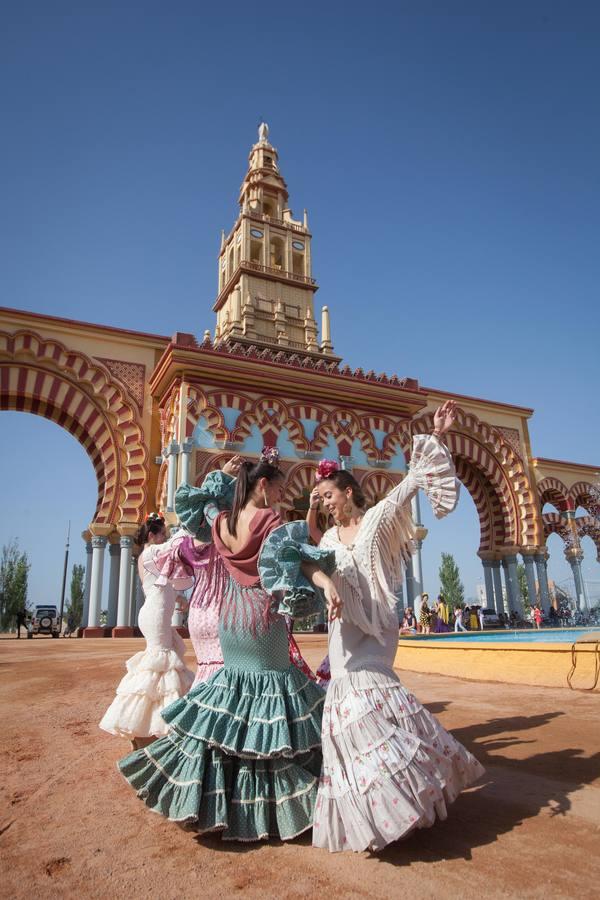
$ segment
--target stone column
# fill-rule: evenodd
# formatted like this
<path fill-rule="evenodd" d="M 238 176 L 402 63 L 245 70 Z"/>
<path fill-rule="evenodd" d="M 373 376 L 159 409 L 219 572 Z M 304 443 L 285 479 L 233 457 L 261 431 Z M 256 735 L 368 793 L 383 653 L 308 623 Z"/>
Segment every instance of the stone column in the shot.
<path fill-rule="evenodd" d="M 538 553 L 534 556 L 537 572 L 541 605 L 545 614 L 549 613 L 551 602 L 547 572 L 547 557 L 545 553 Z"/>
<path fill-rule="evenodd" d="M 107 627 L 112 628 L 116 626 L 117 622 L 118 595 L 119 589 L 120 557 L 120 548 L 117 537 L 110 539 L 109 548 L 110 565 L 109 574 L 108 608 L 107 615 Z"/>
<path fill-rule="evenodd" d="M 131 592 L 131 565 L 133 542 L 133 537 L 129 535 L 121 535 L 120 540 L 120 559 L 119 578 L 117 619 L 116 628 L 113 629 L 113 637 L 127 637 L 131 636 L 131 630 L 128 623 L 128 616 Z"/>
<path fill-rule="evenodd" d="M 484 572 L 484 576 L 486 599 L 486 607 L 490 609 L 496 609 L 495 602 L 492 569 L 492 560 L 483 559 L 482 562 Z"/>
<path fill-rule="evenodd" d="M 423 541 L 427 534 L 427 529 L 424 528 L 421 523 L 419 496 L 417 492 L 411 501 L 411 507 L 412 517 L 416 526 L 414 539 L 415 547 L 415 551 L 412 557 L 414 602 L 415 604 L 414 610 L 415 616 L 418 622 L 420 616 L 422 596 L 424 586 L 423 581 L 422 560 L 421 553 Z"/>
<path fill-rule="evenodd" d="M 529 602 L 532 609 L 536 604 L 537 606 L 538 598 L 536 583 L 534 561 L 534 554 L 522 551 L 522 556 L 525 569 L 529 598 Z"/>
<path fill-rule="evenodd" d="M 508 612 L 508 606 L 505 606 L 504 596 L 501 573 L 501 564 L 500 560 L 493 560 L 491 563 L 491 569 L 494 586 L 495 601 L 497 614 L 504 614 Z"/>
<path fill-rule="evenodd" d="M 83 606 L 82 619 L 79 627 L 82 629 L 88 626 L 90 596 L 92 565 L 92 552 L 91 533 L 86 531 L 82 535 L 85 541 L 86 557 L 85 584 Z"/>
<path fill-rule="evenodd" d="M 512 554 L 502 558 L 502 565 L 504 569 L 508 600 L 509 610 L 514 611 L 521 616 L 523 615 L 523 604 L 518 582 L 517 571 L 517 559 L 516 555 Z"/>
<path fill-rule="evenodd" d="M 410 607 L 414 610 L 415 593 L 414 586 L 414 578 L 412 556 L 411 559 L 407 562 L 405 575 L 406 595 L 406 607 Z"/>
<path fill-rule="evenodd" d="M 575 584 L 576 605 L 578 610 L 582 611 L 587 611 L 587 605 L 583 582 L 581 567 L 581 562 L 582 554 L 581 550 L 568 551 L 567 558 L 572 570 Z"/>
<path fill-rule="evenodd" d="M 103 578 L 104 555 L 108 537 L 100 535 L 92 535 L 92 559 L 88 624 L 84 633 L 84 637 L 103 637 L 104 631 L 100 624 Z"/>
<path fill-rule="evenodd" d="M 400 585 L 397 590 L 396 595 L 396 609 L 400 623 L 404 615 L 405 606 L 404 593 L 402 585 Z"/>
<path fill-rule="evenodd" d="M 191 440 L 187 440 L 181 443 L 181 463 L 180 484 L 190 484 L 190 476 L 191 456 L 194 444 Z"/>
<path fill-rule="evenodd" d="M 172 441 L 167 449 L 168 467 L 167 498 L 167 512 L 174 512 L 174 498 L 177 481 L 177 458 L 179 451 L 179 446 L 176 441 Z"/>
<path fill-rule="evenodd" d="M 138 627 L 139 612 L 144 603 L 145 599 L 143 591 L 142 584 L 139 574 L 138 566 L 136 565 L 134 573 L 133 584 L 134 582 L 134 595 L 135 601 L 133 626 Z"/>
<path fill-rule="evenodd" d="M 130 586 L 130 600 L 128 610 L 128 625 L 130 629 L 134 629 L 137 615 L 136 604 L 136 591 L 137 585 L 136 580 L 137 558 L 132 557 L 131 562 L 131 566 L 129 574 Z"/>

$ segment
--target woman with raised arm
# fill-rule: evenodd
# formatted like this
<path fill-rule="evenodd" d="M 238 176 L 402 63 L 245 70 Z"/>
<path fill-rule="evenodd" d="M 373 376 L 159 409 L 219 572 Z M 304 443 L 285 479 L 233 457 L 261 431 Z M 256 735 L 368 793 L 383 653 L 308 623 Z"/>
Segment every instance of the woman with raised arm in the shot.
<path fill-rule="evenodd" d="M 192 533 L 203 534 L 216 505 L 220 509 L 211 528 L 212 543 L 203 550 L 206 565 L 204 603 L 218 605 L 223 668 L 162 712 L 170 729 L 168 735 L 142 751 L 131 754 L 118 764 L 123 775 L 150 808 L 199 832 L 221 831 L 224 839 L 250 841 L 276 837 L 287 840 L 311 827 L 321 762 L 320 731 L 324 691 L 290 662 L 284 614 L 306 616 L 321 606 L 315 588 L 323 590 L 333 617 L 339 613 L 339 599 L 333 582 L 319 567 L 333 565 L 333 554 L 308 546 L 305 523 L 293 523 L 297 526 L 289 554 L 278 545 L 288 564 L 284 576 L 274 572 L 268 555 L 261 554 L 266 536 L 276 541 L 281 519 L 273 508 L 280 502 L 283 484 L 276 451 L 269 447 L 256 463 L 242 462 L 235 481 L 221 472 L 210 473 L 201 488 L 180 489 L 176 507 L 180 519 Z M 162 577 L 173 577 L 176 557 Z M 262 583 L 258 571 L 260 554 Z"/>
<path fill-rule="evenodd" d="M 313 845 L 331 850 L 379 850 L 417 828 L 426 827 L 447 816 L 447 804 L 455 800 L 461 790 L 484 773 L 481 766 L 402 685 L 393 667 L 398 644 L 398 623 L 395 594 L 412 551 L 414 530 L 410 501 L 420 488 L 425 492 L 438 519 L 455 509 L 459 488 L 450 454 L 440 440 L 455 420 L 454 403 L 448 402 L 435 412 L 433 435 L 415 435 L 409 469 L 404 480 L 376 505 L 367 511 L 364 495 L 354 477 L 330 461 L 320 464 L 317 477 L 320 499 L 337 524 L 323 535 L 319 546 L 336 554 L 333 580 L 343 605 L 341 615 L 329 624 L 329 655 L 331 674 L 323 716 L 323 767 L 313 828 Z"/>
<path fill-rule="evenodd" d="M 117 688 L 115 697 L 99 724 L 102 729 L 116 735 L 129 738 L 136 749 L 166 733 L 168 729 L 161 715 L 161 711 L 188 691 L 193 681 L 193 673 L 188 670 L 184 662 L 185 648 L 183 641 L 171 624 L 173 613 L 178 602 L 178 589 L 188 586 L 177 584 L 158 584 L 152 570 L 155 562 L 167 540 L 165 520 L 155 512 L 148 516 L 136 535 L 135 542 L 143 548 L 138 559 L 138 569 L 145 597 L 144 603 L 140 609 L 138 623 L 146 642 L 146 648 L 133 656 L 126 663 L 127 671 Z"/>

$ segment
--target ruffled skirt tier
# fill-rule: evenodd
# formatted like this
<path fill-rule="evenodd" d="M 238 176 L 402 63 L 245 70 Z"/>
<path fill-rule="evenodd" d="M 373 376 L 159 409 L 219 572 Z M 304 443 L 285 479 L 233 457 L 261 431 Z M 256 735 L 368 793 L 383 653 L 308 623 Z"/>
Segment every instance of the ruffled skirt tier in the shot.
<path fill-rule="evenodd" d="M 109 733 L 128 738 L 159 736 L 167 734 L 168 728 L 161 715 L 162 710 L 188 692 L 195 676 L 185 665 L 182 657 L 185 648 L 179 635 L 175 635 L 181 642 L 182 655 L 173 649 L 151 647 L 139 652 L 129 659 L 126 664 L 127 671 L 117 688 L 115 698 L 100 722 L 100 727 Z"/>
<path fill-rule="evenodd" d="M 313 831 L 313 845 L 331 850 L 379 850 L 417 828 L 429 827 L 438 819 L 447 818 L 447 806 L 457 798 L 461 790 L 479 778 L 485 772 L 478 761 L 440 725 L 438 721 L 401 684 L 393 672 L 382 667 L 376 671 L 358 671 L 331 680 L 328 688 L 323 721 L 323 769 L 320 782 Z"/>
<path fill-rule="evenodd" d="M 275 837 L 289 840 L 312 826 L 321 760 L 320 747 L 321 720 L 324 697 L 322 689 L 291 665 L 287 670 L 254 672 L 224 668 L 162 712 L 170 728 L 168 735 L 143 750 L 132 753 L 119 763 L 120 771 L 149 808 L 171 820 L 186 824 L 197 832 L 221 831 L 223 839 L 251 841 Z"/>

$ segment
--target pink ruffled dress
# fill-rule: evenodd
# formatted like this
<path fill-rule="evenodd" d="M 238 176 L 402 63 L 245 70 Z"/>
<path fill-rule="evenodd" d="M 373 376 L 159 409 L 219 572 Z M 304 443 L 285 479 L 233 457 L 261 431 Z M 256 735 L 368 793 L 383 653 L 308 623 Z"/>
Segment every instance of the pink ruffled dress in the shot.
<path fill-rule="evenodd" d="M 126 664 L 127 671 L 117 688 L 115 697 L 99 724 L 102 729 L 112 734 L 128 738 L 166 735 L 168 728 L 161 715 L 161 710 L 188 692 L 195 676 L 184 664 L 185 644 L 171 623 L 178 592 L 192 586 L 193 582 L 189 575 L 184 578 L 166 580 L 160 577 L 161 569 L 172 553 L 172 541 L 163 544 L 145 546 L 141 558 L 145 571 L 142 583 L 145 601 L 139 613 L 138 624 L 146 640 L 146 648 L 129 659 Z"/>

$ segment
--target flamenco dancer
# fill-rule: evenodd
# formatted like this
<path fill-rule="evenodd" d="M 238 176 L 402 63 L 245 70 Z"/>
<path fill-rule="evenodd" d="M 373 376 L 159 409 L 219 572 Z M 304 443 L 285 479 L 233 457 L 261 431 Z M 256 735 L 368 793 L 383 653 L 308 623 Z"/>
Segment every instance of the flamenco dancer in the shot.
<path fill-rule="evenodd" d="M 337 523 L 324 534 L 319 547 L 335 552 L 334 582 L 344 607 L 340 617 L 329 624 L 329 654 L 331 674 L 323 715 L 323 764 L 313 828 L 313 845 L 331 850 L 379 850 L 417 828 L 428 827 L 447 816 L 447 805 L 455 800 L 462 789 L 480 777 L 484 769 L 403 686 L 393 669 L 398 637 L 395 590 L 401 582 L 404 565 L 410 557 L 413 529 L 409 503 L 420 487 L 425 492 L 438 519 L 455 509 L 459 488 L 450 454 L 440 440 L 455 420 L 455 406 L 450 400 L 435 412 L 433 435 L 415 435 L 409 470 L 404 480 L 368 512 L 362 491 L 353 476 L 330 461 L 320 463 L 318 489 L 323 504 Z"/>
<path fill-rule="evenodd" d="M 134 539 L 143 549 L 138 559 L 138 569 L 146 599 L 139 613 L 138 625 L 146 640 L 146 649 L 135 654 L 126 663 L 127 672 L 116 689 L 116 695 L 99 724 L 102 729 L 112 734 L 129 738 L 136 749 L 166 733 L 167 727 L 160 713 L 163 708 L 187 693 L 193 681 L 193 675 L 184 664 L 185 644 L 170 622 L 178 600 L 178 591 L 190 586 L 192 582 L 161 584 L 157 582 L 155 566 L 167 537 L 164 519 L 153 512 L 147 518 Z"/>
<path fill-rule="evenodd" d="M 314 588 L 323 589 L 333 617 L 338 614 L 339 599 L 332 581 L 317 565 L 332 561 L 332 554 L 304 544 L 294 552 L 294 582 L 302 571 L 299 590 L 288 592 L 281 604 L 272 593 L 284 587 L 285 578 L 262 579 L 270 587 L 260 585 L 257 560 L 266 537 L 282 523 L 273 507 L 280 503 L 283 483 L 276 452 L 268 449 L 257 463 L 242 462 L 235 483 L 232 509 L 219 512 L 214 522 L 208 556 L 206 602 L 219 604 L 219 631 L 224 667 L 161 713 L 170 730 L 166 736 L 119 762 L 122 774 L 150 809 L 199 832 L 220 831 L 223 838 L 250 842 L 274 836 L 287 841 L 311 827 L 321 763 L 320 734 L 324 691 L 290 662 L 285 622 L 282 614 L 307 616 L 321 604 Z M 187 515 L 179 496 L 178 513 L 182 521 L 202 524 L 208 504 L 219 503 L 231 480 L 218 471 L 209 475 L 200 489 L 187 490 Z M 263 565 L 269 570 L 269 560 L 263 555 Z"/>

